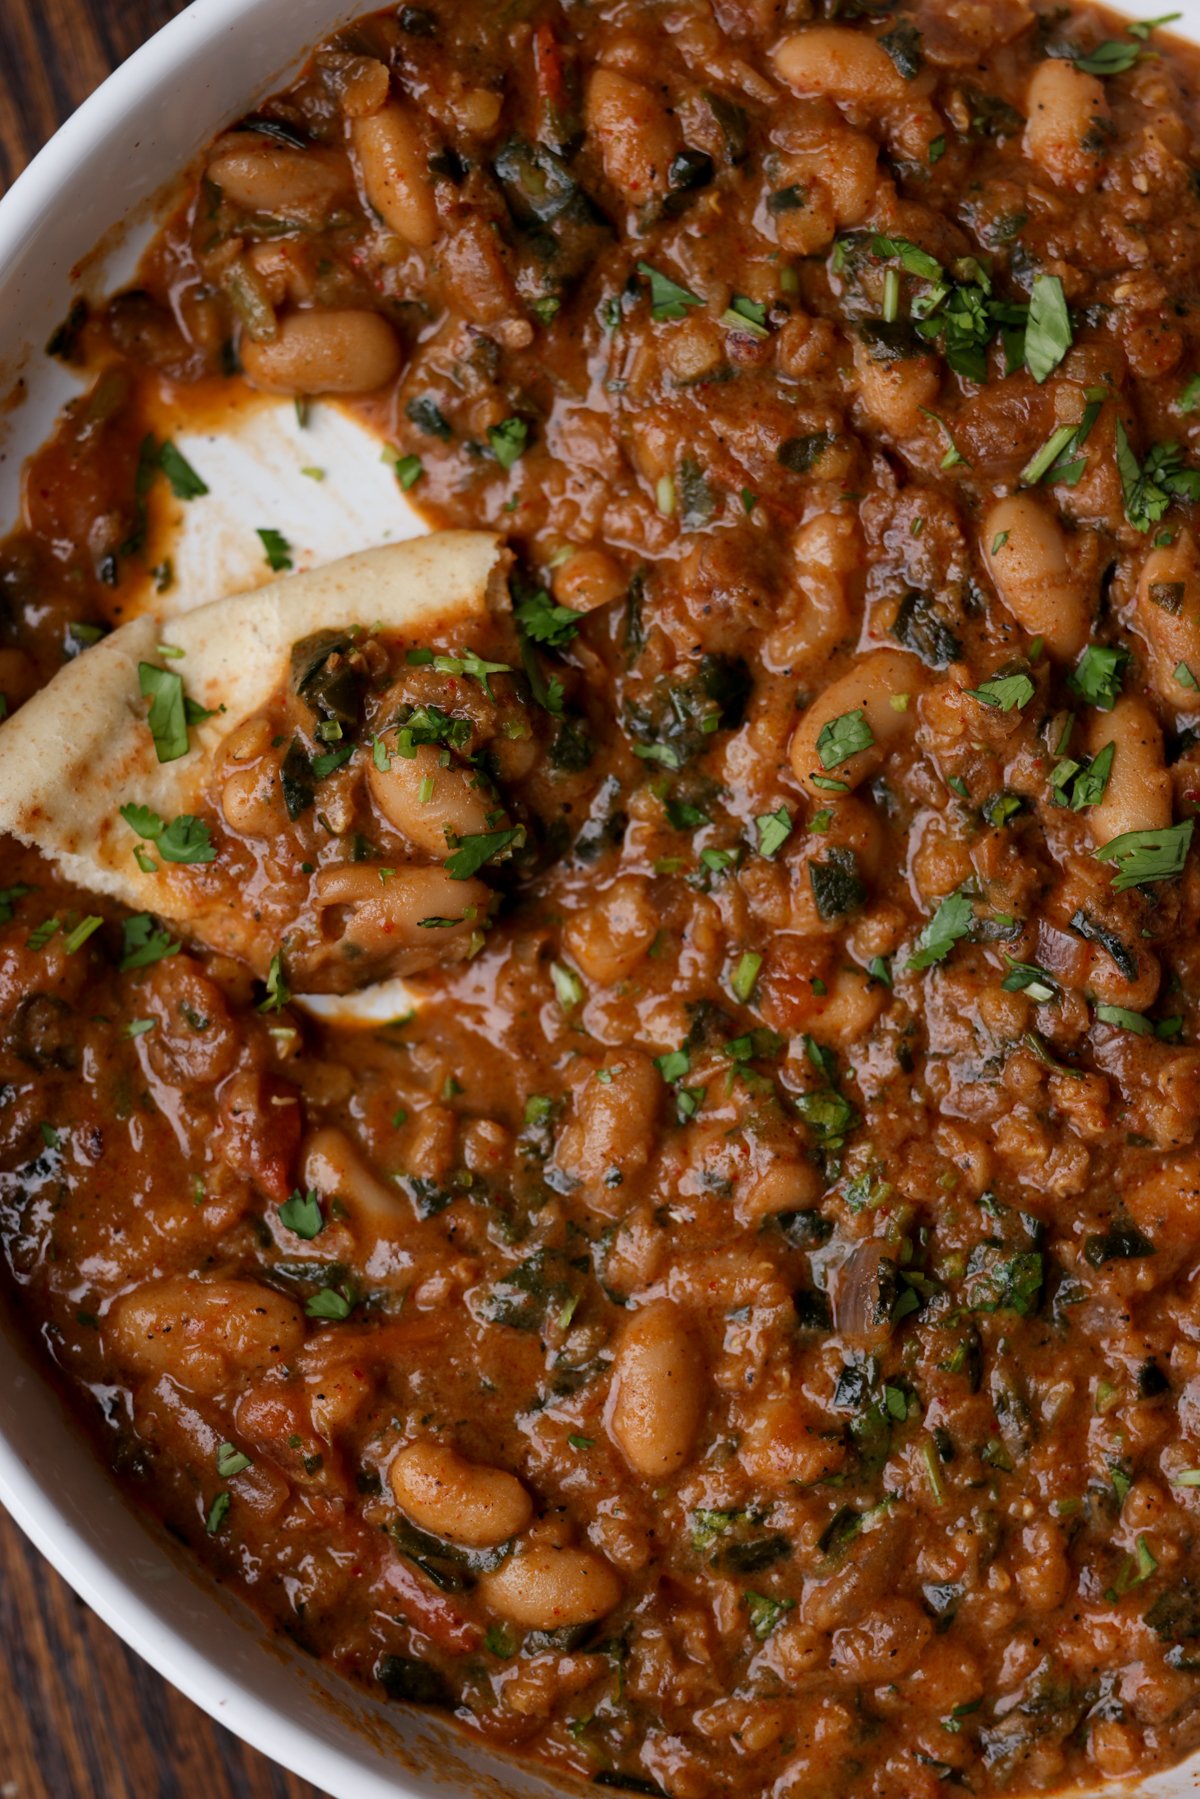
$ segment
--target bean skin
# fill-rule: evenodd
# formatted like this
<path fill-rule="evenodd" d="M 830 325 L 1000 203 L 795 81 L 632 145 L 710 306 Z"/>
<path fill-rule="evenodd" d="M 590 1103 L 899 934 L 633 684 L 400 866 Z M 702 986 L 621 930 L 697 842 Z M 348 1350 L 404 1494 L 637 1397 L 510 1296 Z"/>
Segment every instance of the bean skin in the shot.
<path fill-rule="evenodd" d="M 681 1309 L 665 1299 L 635 1311 L 624 1326 L 617 1345 L 607 1423 L 610 1433 L 635 1473 L 649 1480 L 678 1471 L 688 1460 L 704 1410 L 706 1385 L 701 1353 Z"/>
<path fill-rule="evenodd" d="M 477 1590 L 484 1604 L 521 1628 L 532 1630 L 554 1630 L 597 1621 L 613 1609 L 621 1598 L 621 1583 L 611 1568 L 594 1553 L 576 1548 L 539 1545 L 506 1561 L 499 1570 L 481 1576 Z"/>
<path fill-rule="evenodd" d="M 501 1469 L 472 1463 L 447 1446 L 426 1440 L 404 1446 L 393 1459 L 387 1476 L 397 1503 L 418 1527 L 470 1548 L 494 1547 L 518 1535 L 529 1525 L 533 1514 L 532 1502 L 518 1478 Z"/>
<path fill-rule="evenodd" d="M 281 320 L 276 337 L 264 342 L 244 341 L 241 350 L 243 368 L 249 382 L 265 391 L 284 394 L 366 394 L 389 383 L 399 372 L 402 358 L 399 342 L 391 326 L 377 313 L 355 309 L 296 311 Z"/>

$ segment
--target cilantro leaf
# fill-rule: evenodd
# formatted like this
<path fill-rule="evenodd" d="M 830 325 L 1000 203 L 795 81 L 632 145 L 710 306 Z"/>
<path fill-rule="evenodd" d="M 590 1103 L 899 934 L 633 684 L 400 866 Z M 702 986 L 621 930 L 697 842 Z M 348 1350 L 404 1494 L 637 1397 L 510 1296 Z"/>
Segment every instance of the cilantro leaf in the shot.
<path fill-rule="evenodd" d="M 266 996 L 258 1007 L 259 1012 L 279 1011 L 291 1001 L 292 995 L 284 977 L 281 953 L 277 953 L 271 958 L 266 983 Z"/>
<path fill-rule="evenodd" d="M 151 701 L 147 722 L 155 745 L 158 762 L 165 763 L 183 757 L 189 749 L 188 726 L 212 715 L 185 699 L 182 678 L 177 672 L 144 662 L 138 664 L 140 693 Z"/>
<path fill-rule="evenodd" d="M 946 897 L 921 932 L 915 951 L 908 959 L 907 967 L 911 970 L 923 970 L 944 959 L 958 941 L 969 936 L 974 924 L 974 913 L 972 899 L 966 891 L 960 888 Z"/>
<path fill-rule="evenodd" d="M 495 673 L 511 672 L 511 665 L 485 660 L 472 650 L 461 650 L 457 656 L 445 655 L 434 655 L 431 659 L 433 667 L 440 673 L 464 676 L 478 680 L 490 700 L 494 701 L 494 695 L 490 687 L 490 676 Z M 414 653 L 410 652 L 410 661 Z"/>
<path fill-rule="evenodd" d="M 158 454 L 159 464 L 176 498 L 186 501 L 208 494 L 210 489 L 171 440 L 167 439 L 162 443 Z"/>
<path fill-rule="evenodd" d="M 1154 1036 L 1154 1025 L 1144 1015 L 1118 1005 L 1106 1004 L 1098 1004 L 1095 1009 L 1097 1020 L 1115 1027 L 1127 1030 L 1135 1034 L 1146 1036 Z"/>
<path fill-rule="evenodd" d="M 260 538 L 268 565 L 273 571 L 278 572 L 292 569 L 294 564 L 289 543 L 278 530 L 271 528 L 258 528 L 256 533 Z"/>
<path fill-rule="evenodd" d="M 795 1599 L 775 1597 L 748 1591 L 743 1593 L 743 1601 L 747 1609 L 751 1631 L 756 1640 L 763 1641 L 769 1637 L 782 1619 L 795 1605 Z"/>
<path fill-rule="evenodd" d="M 1073 333 L 1062 283 L 1060 277 L 1041 274 L 1036 277 L 1032 286 L 1025 340 L 1026 366 L 1036 382 L 1041 385 L 1059 364 L 1073 344 Z"/>
<path fill-rule="evenodd" d="M 1107 711 L 1112 709 L 1121 690 L 1124 669 L 1130 658 L 1130 652 L 1126 648 L 1089 644 L 1085 649 L 1079 662 L 1068 678 L 1068 686 L 1087 702 Z"/>
<path fill-rule="evenodd" d="M 907 238 L 886 236 L 875 234 L 871 242 L 871 253 L 882 260 L 899 260 L 905 272 L 931 282 L 941 282 L 944 272 L 941 264 L 934 257 Z"/>
<path fill-rule="evenodd" d="M 225 1441 L 218 1446 L 216 1461 L 216 1466 L 219 1479 L 231 1479 L 252 1465 L 251 1458 L 238 1449 L 235 1444 Z"/>
<path fill-rule="evenodd" d="M 147 967 L 179 952 L 182 945 L 156 926 L 156 922 L 150 914 L 138 914 L 125 919 L 123 927 L 123 952 L 118 966 L 120 973 Z"/>
<path fill-rule="evenodd" d="M 986 681 L 977 689 L 965 689 L 968 694 L 987 706 L 1006 713 L 1014 709 L 1023 709 L 1033 697 L 1036 690 L 1033 682 L 1027 674 L 1019 673 L 997 676 Z"/>
<path fill-rule="evenodd" d="M 506 471 L 511 469 L 524 453 L 528 438 L 528 426 L 525 420 L 516 416 L 510 416 L 494 426 L 489 427 L 487 433 L 489 445 L 498 464 Z"/>
<path fill-rule="evenodd" d="M 154 842 L 165 861 L 180 864 L 209 863 L 215 859 L 217 852 L 211 841 L 209 827 L 194 815 L 180 815 L 168 824 L 151 808 L 134 803 L 120 807 L 120 815 L 139 836 Z"/>
<path fill-rule="evenodd" d="M 310 1190 L 303 1195 L 297 1188 L 278 1209 L 280 1220 L 287 1229 L 303 1239 L 312 1241 L 324 1228 L 325 1224 L 316 1190 Z"/>
<path fill-rule="evenodd" d="M 1103 41 L 1091 51 L 1078 53 L 1072 57 L 1075 67 L 1087 74 L 1102 77 L 1128 72 L 1137 62 L 1143 53 L 1136 43 L 1115 39 Z"/>
<path fill-rule="evenodd" d="M 651 318 L 658 322 L 685 318 L 687 307 L 701 307 L 704 301 L 646 262 L 638 262 L 637 270 L 650 284 Z"/>
<path fill-rule="evenodd" d="M 828 721 L 822 728 L 817 739 L 817 752 L 823 767 L 828 770 L 838 766 L 854 755 L 872 746 L 876 740 L 861 708 L 857 708 Z"/>
<path fill-rule="evenodd" d="M 742 332 L 761 339 L 770 336 L 766 322 L 767 310 L 765 305 L 754 301 L 745 296 L 734 294 L 730 305 L 722 315 L 721 324 L 729 329 Z"/>
<path fill-rule="evenodd" d="M 1190 819 L 1172 827 L 1123 833 L 1094 851 L 1098 860 L 1116 862 L 1112 883 L 1114 891 L 1120 892 L 1142 884 L 1174 878 L 1183 872 L 1194 829 L 1194 820 Z"/>
<path fill-rule="evenodd" d="M 350 744 L 314 755 L 310 764 L 313 777 L 317 780 L 323 779 L 347 763 L 353 755 L 356 745 Z"/>
<path fill-rule="evenodd" d="M 653 1059 L 663 1079 L 669 1084 L 675 1084 L 684 1078 L 690 1071 L 690 1054 L 685 1046 L 677 1050 L 668 1052 Z"/>
<path fill-rule="evenodd" d="M 1019 962 L 1008 956 L 1005 951 L 1005 958 L 1009 965 L 1008 970 L 1001 983 L 1002 990 L 1010 992 L 1027 991 L 1036 1003 L 1046 1003 L 1056 997 L 1057 989 L 1052 977 L 1038 965 Z"/>
<path fill-rule="evenodd" d="M 314 1319 L 333 1321 L 343 1321 L 349 1317 L 354 1304 L 344 1293 L 332 1288 L 325 1288 L 310 1297 L 306 1302 L 305 1311 L 307 1316 Z"/>
<path fill-rule="evenodd" d="M 403 455 L 395 456 L 392 462 L 393 471 L 398 484 L 404 492 L 410 491 L 420 479 L 424 472 L 423 463 L 418 455 L 410 453 Z"/>
<path fill-rule="evenodd" d="M 135 803 L 129 803 L 119 808 L 119 814 L 140 837 L 152 840 L 157 838 L 165 828 L 164 820 L 151 808 Z"/>
<path fill-rule="evenodd" d="M 222 1491 L 216 1495 L 208 1511 L 205 1528 L 208 1535 L 215 1536 L 220 1533 L 231 1505 L 231 1497 L 228 1492 Z"/>
<path fill-rule="evenodd" d="M 1183 451 L 1176 442 L 1154 444 L 1140 466 L 1131 447 L 1123 421 L 1116 421 L 1116 461 L 1121 480 L 1125 510 L 1130 523 L 1139 531 L 1145 533 L 1164 516 L 1173 501 L 1194 503 L 1200 499 L 1200 470 L 1186 468 L 1183 459 Z"/>
<path fill-rule="evenodd" d="M 579 628 L 580 616 L 572 610 L 555 603 L 543 588 L 521 596 L 513 610 L 519 628 L 536 643 L 552 648 L 561 649 L 573 639 Z"/>
<path fill-rule="evenodd" d="M 781 806 L 775 813 L 760 815 L 756 818 L 759 853 L 768 859 L 772 859 L 787 841 L 793 831 L 793 816 L 786 806 Z"/>
<path fill-rule="evenodd" d="M 519 826 L 485 833 L 467 835 L 459 839 L 457 848 L 444 865 L 447 872 L 453 880 L 466 880 L 473 876 L 487 863 L 494 860 L 519 839 L 524 842 L 524 827 Z"/>
<path fill-rule="evenodd" d="M 194 815 L 182 814 L 170 822 L 157 838 L 157 849 L 166 861 L 179 864 L 196 864 L 213 862 L 217 853 L 210 836 L 209 827 Z"/>
<path fill-rule="evenodd" d="M 1115 754 L 1115 743 L 1109 743 L 1103 747 L 1089 764 L 1082 765 L 1071 758 L 1065 758 L 1057 764 L 1051 775 L 1052 796 L 1055 804 L 1068 807 L 1077 812 L 1088 806 L 1100 803 L 1106 790 Z"/>

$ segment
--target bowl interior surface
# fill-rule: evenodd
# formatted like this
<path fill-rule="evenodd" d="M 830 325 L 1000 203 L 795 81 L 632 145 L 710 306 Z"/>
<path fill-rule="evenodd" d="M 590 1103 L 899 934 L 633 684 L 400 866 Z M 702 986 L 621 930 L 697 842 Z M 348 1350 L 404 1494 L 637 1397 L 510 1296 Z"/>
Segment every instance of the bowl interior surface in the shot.
<path fill-rule="evenodd" d="M 238 1603 L 192 1572 L 177 1550 L 128 1505 L 37 1368 L 11 1317 L 0 1317 L 0 1501 L 75 1590 L 166 1678 L 237 1734 L 339 1799 L 433 1799 L 450 1791 L 554 1796 L 563 1787 L 458 1735 L 433 1716 L 377 1705 L 268 1632 Z M 93 95 L 0 202 L 0 399 L 19 387 L 21 403 L 0 411 L 0 531 L 9 528 L 19 514 L 21 460 L 44 439 L 58 408 L 78 390 L 78 379 L 41 349 L 78 290 L 102 291 L 128 277 L 169 182 L 216 132 L 286 81 L 316 41 L 372 4 L 366 0 L 195 0 Z M 1200 1792 L 1200 1757 L 1134 1788 L 1145 1799 L 1180 1799 Z M 420 525 L 397 518 L 392 483 L 386 516 L 362 518 L 362 542 L 409 533 Z M 1177 30 L 1200 42 L 1200 0 L 1179 0 Z M 1143 19 L 1159 15 L 1162 0 L 1134 0 L 1122 10 Z M 316 559 L 340 553 L 342 544 L 330 540 Z"/>

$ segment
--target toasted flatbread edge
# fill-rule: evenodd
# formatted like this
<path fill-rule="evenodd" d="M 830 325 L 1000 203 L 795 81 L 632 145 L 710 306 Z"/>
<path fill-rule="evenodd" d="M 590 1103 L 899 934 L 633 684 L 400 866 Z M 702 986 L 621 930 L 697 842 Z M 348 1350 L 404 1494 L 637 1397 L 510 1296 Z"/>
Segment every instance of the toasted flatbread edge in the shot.
<path fill-rule="evenodd" d="M 223 739 L 276 693 L 288 674 L 292 645 L 326 628 L 379 625 L 416 636 L 424 629 L 477 618 L 504 604 L 507 557 L 500 539 L 491 533 L 445 532 L 378 548 L 200 607 L 167 621 L 139 615 L 68 663 L 0 728 L 0 829 L 43 851 L 75 884 L 174 922 L 213 947 L 241 955 L 262 971 L 263 953 L 248 952 L 248 924 L 233 893 L 219 907 L 187 915 L 181 910 L 183 887 L 162 870 L 145 872 L 134 858 L 141 841 L 119 815 L 122 804 L 145 804 L 166 818 L 198 810 Z M 186 694 L 215 715 L 191 729 L 188 755 L 168 763 L 158 762 L 137 672 L 143 661 L 180 673 Z M 158 646 L 183 653 L 164 657 Z"/>

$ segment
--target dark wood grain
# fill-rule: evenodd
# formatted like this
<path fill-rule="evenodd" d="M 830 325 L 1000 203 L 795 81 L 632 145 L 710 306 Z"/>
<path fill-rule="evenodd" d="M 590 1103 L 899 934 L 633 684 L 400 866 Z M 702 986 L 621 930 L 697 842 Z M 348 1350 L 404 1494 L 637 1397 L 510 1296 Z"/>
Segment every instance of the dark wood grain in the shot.
<path fill-rule="evenodd" d="M 117 1639 L 53 1572 L 6 1516 L 0 1515 L 0 1799 L 230 1799 L 321 1799 L 319 1792 L 248 1749 L 177 1693 Z M 7 187 L 58 124 L 153 31 L 182 9 L 183 0 L 0 0 L 0 188 Z"/>

